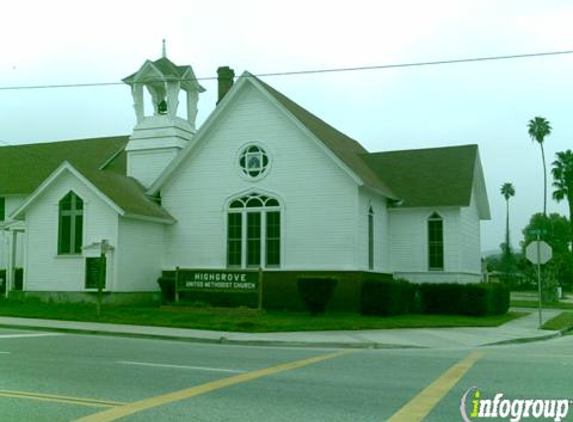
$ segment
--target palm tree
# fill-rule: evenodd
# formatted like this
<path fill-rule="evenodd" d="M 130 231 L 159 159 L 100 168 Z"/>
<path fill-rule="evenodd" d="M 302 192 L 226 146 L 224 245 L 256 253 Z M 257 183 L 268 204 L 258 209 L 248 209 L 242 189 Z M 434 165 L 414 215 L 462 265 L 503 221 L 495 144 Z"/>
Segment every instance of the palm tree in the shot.
<path fill-rule="evenodd" d="M 545 137 L 551 134 L 552 129 L 549 121 L 542 117 L 535 117 L 528 122 L 528 133 L 534 142 L 538 142 L 541 148 L 543 166 L 544 174 L 544 200 L 543 215 L 546 216 L 547 214 L 547 172 L 545 158 L 544 149 L 543 145 Z"/>
<path fill-rule="evenodd" d="M 503 251 L 506 255 L 510 255 L 511 253 L 510 241 L 509 222 L 509 199 L 515 195 L 515 188 L 511 183 L 507 182 L 502 185 L 501 189 L 501 193 L 506 201 L 506 232 L 505 251 Z"/>
<path fill-rule="evenodd" d="M 569 208 L 569 219 L 571 227 L 571 247 L 573 251 L 573 153 L 570 149 L 565 151 L 557 152 L 557 158 L 553 163 L 552 174 L 554 179 L 553 186 L 555 189 L 553 193 L 553 198 L 558 202 L 564 199 L 568 200 Z"/>

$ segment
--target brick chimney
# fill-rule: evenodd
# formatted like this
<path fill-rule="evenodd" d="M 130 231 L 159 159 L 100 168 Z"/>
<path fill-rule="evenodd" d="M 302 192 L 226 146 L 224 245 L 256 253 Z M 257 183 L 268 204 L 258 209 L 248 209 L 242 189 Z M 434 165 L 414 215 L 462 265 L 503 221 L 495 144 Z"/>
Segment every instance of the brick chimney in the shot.
<path fill-rule="evenodd" d="M 217 105 L 232 87 L 234 82 L 234 77 L 235 75 L 234 70 L 227 66 L 217 68 L 218 80 L 218 96 Z"/>

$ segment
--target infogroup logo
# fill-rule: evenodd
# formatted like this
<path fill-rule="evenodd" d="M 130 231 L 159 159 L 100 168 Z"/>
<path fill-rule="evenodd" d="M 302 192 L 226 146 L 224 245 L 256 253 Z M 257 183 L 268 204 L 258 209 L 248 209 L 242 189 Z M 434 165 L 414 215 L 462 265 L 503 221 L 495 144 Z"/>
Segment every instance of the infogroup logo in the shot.
<path fill-rule="evenodd" d="M 479 388 L 474 386 L 469 389 L 463 394 L 460 404 L 460 410 L 462 418 L 464 422 L 474 422 L 491 418 L 506 419 L 512 422 L 519 422 L 525 419 L 538 419 L 552 420 L 555 422 L 559 422 L 563 420 L 567 417 L 570 406 L 573 405 L 573 400 L 567 399 L 510 399 L 504 398 L 504 394 L 499 392 L 494 395 L 493 399 L 489 398 L 484 398 L 482 392 Z"/>

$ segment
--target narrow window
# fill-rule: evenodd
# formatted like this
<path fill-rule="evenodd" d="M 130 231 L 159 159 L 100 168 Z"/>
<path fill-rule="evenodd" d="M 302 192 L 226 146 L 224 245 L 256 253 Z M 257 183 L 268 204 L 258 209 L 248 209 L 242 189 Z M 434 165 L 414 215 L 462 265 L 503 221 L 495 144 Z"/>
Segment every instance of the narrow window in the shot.
<path fill-rule="evenodd" d="M 242 236 L 242 213 L 229 213 L 228 218 L 228 256 L 227 258 L 229 267 L 241 266 L 242 256 L 241 242 Z"/>
<path fill-rule="evenodd" d="M 0 222 L 5 221 L 5 199 L 4 197 L 0 197 Z"/>
<path fill-rule="evenodd" d="M 428 240 L 429 262 L 429 270 L 444 270 L 444 252 L 443 229 L 443 220 L 437 213 L 433 213 L 428 220 Z"/>
<path fill-rule="evenodd" d="M 261 263 L 261 212 L 249 212 L 247 215 L 247 267 L 259 267 Z"/>
<path fill-rule="evenodd" d="M 59 220 L 58 243 L 58 254 L 80 254 L 82 245 L 83 235 L 83 200 L 71 191 L 59 202 Z"/>
<path fill-rule="evenodd" d="M 266 250 L 266 266 L 280 266 L 280 211 L 272 211 L 266 213 L 266 243 L 267 241 Z"/>
<path fill-rule="evenodd" d="M 368 268 L 373 271 L 374 268 L 374 214 L 371 206 L 368 213 Z"/>

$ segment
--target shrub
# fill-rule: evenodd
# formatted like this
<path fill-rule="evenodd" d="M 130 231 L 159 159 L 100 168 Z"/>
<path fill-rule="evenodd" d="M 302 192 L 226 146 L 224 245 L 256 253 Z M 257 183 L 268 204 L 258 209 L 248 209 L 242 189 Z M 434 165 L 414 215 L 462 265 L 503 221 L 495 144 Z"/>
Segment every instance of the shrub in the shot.
<path fill-rule="evenodd" d="M 175 279 L 162 276 L 163 277 L 159 277 L 157 281 L 160 287 L 162 295 L 162 303 L 173 302 L 175 299 Z"/>
<path fill-rule="evenodd" d="M 506 286 L 502 284 L 496 283 L 491 283 L 491 287 L 493 295 L 494 306 L 493 307 L 493 315 L 500 315 L 505 314 L 509 310 L 510 302 L 510 289 Z"/>
<path fill-rule="evenodd" d="M 460 300 L 462 296 L 463 285 L 452 283 L 425 283 L 419 285 L 420 301 L 421 312 L 425 314 L 460 314 Z"/>
<path fill-rule="evenodd" d="M 405 280 L 374 280 L 370 279 L 363 282 L 361 292 L 361 306 L 360 313 L 367 315 L 371 315 L 386 316 L 404 314 L 411 312 L 414 308 L 415 290 L 416 290 L 414 285 Z"/>
<path fill-rule="evenodd" d="M 509 290 L 503 285 L 498 283 L 476 284 L 460 284 L 454 283 L 432 284 L 428 283 L 419 285 L 421 305 L 421 311 L 426 314 L 437 314 L 481 316 L 488 315 L 500 315 L 506 313 L 509 307 Z"/>
<path fill-rule="evenodd" d="M 337 280 L 335 278 L 325 277 L 300 277 L 297 281 L 297 289 L 302 301 L 311 314 L 314 316 L 320 313 L 324 313 L 327 304 L 331 298 L 334 290 L 337 284 Z"/>

